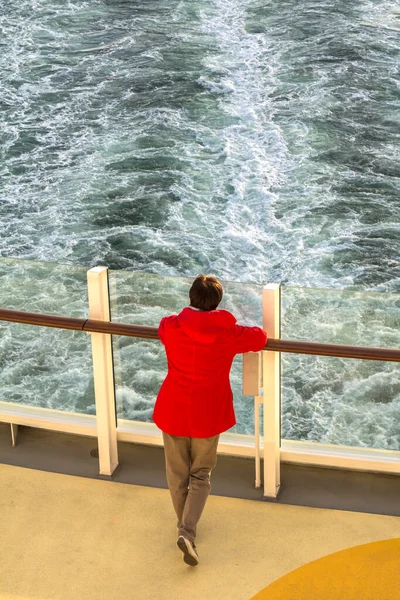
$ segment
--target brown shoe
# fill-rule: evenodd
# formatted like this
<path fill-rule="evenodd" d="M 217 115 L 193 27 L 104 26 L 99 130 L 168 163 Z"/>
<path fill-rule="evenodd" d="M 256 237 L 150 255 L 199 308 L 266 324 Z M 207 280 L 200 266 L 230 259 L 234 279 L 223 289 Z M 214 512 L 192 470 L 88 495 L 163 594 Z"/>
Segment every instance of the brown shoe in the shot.
<path fill-rule="evenodd" d="M 199 562 L 199 558 L 197 553 L 195 544 L 188 539 L 183 536 L 179 536 L 177 541 L 177 545 L 184 554 L 183 560 L 187 564 L 191 566 L 196 566 Z"/>

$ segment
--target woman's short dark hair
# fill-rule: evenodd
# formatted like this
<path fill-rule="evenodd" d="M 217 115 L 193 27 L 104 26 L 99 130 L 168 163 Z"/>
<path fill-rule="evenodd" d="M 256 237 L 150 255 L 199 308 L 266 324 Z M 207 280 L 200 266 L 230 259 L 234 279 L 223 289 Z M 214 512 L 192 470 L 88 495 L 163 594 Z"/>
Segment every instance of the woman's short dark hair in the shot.
<path fill-rule="evenodd" d="M 223 294 L 223 289 L 221 284 L 218 279 L 213 276 L 199 274 L 193 282 L 189 292 L 190 301 L 190 305 L 201 310 L 206 311 L 215 310 L 221 301 Z"/>

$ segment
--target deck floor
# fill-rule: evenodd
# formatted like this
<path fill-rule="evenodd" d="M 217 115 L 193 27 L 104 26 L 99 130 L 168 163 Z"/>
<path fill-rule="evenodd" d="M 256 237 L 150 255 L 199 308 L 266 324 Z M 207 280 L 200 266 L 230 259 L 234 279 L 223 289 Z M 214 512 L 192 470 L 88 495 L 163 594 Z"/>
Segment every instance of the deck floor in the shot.
<path fill-rule="evenodd" d="M 278 578 L 298 567 L 323 556 L 353 546 L 400 536 L 400 517 L 288 505 L 214 495 L 210 495 L 198 528 L 197 545 L 201 563 L 195 568 L 186 565 L 176 544 L 176 521 L 168 490 L 159 488 L 78 476 L 4 464 L 0 464 L 0 526 L 2 542 L 2 557 L 0 563 L 0 600 L 173 600 L 247 600 Z"/>

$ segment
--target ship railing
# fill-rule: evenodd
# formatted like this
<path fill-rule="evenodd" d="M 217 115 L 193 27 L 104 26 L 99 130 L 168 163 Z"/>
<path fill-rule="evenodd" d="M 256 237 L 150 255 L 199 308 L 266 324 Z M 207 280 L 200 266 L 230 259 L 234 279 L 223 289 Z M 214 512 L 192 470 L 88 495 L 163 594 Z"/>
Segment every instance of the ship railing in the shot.
<path fill-rule="evenodd" d="M 260 488 L 263 482 L 263 497 L 268 500 L 276 500 L 281 486 L 281 462 L 336 468 L 400 474 L 400 452 L 368 448 L 281 439 L 281 390 L 280 361 L 281 353 L 289 353 L 368 360 L 400 362 L 400 349 L 343 345 L 280 339 L 280 284 L 269 284 L 263 288 L 263 328 L 268 332 L 268 341 L 263 351 L 256 353 L 246 353 L 243 357 L 243 395 L 254 397 L 254 436 L 226 433 L 220 436 L 219 453 L 255 458 L 255 487 Z M 0 308 L 0 321 L 85 332 L 91 336 L 96 415 L 90 415 L 24 405 L 14 402 L 0 401 L 0 421 L 10 424 L 12 445 L 16 443 L 19 424 L 51 430 L 97 437 L 99 457 L 99 477 L 110 478 L 118 465 L 118 440 L 145 444 L 162 445 L 161 433 L 154 424 L 117 418 L 116 409 L 112 344 L 111 335 L 158 340 L 157 327 L 111 322 L 110 314 L 107 267 L 96 267 L 88 271 L 89 318 L 77 318 Z M 262 404 L 262 432 L 260 436 L 260 408 Z M 261 459 L 263 459 L 263 477 L 261 477 Z"/>

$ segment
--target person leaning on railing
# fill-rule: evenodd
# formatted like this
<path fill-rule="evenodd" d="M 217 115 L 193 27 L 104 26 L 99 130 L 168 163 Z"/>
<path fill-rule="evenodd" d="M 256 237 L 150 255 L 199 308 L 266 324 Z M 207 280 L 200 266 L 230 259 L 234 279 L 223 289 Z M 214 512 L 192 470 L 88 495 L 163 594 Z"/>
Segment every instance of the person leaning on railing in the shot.
<path fill-rule="evenodd" d="M 183 561 L 192 566 L 198 565 L 199 559 L 195 543 L 196 529 L 210 491 L 210 477 L 212 469 L 216 466 L 219 435 L 234 426 L 236 422 L 229 376 L 233 359 L 236 354 L 262 350 L 267 342 L 267 333 L 259 327 L 251 327 L 238 325 L 234 316 L 226 310 L 216 310 L 223 296 L 222 284 L 213 276 L 199 275 L 193 282 L 189 292 L 190 304 L 177 315 L 165 317 L 161 320 L 158 330 L 159 337 L 165 347 L 168 363 L 168 373 L 159 391 L 152 416 L 155 423 L 163 432 L 167 480 L 173 504 L 178 520 L 178 535 L 177 544 L 184 554 Z"/>

